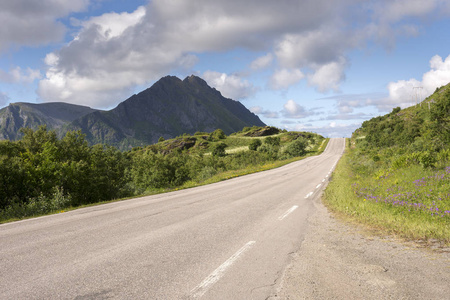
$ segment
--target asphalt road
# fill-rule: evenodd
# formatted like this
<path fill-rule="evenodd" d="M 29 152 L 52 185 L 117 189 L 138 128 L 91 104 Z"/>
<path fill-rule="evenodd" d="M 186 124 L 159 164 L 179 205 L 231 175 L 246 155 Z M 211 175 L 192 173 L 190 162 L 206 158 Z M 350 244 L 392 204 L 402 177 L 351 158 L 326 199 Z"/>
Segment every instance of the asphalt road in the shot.
<path fill-rule="evenodd" d="M 299 249 L 308 229 L 307 219 L 316 209 L 313 202 L 327 182 L 331 172 L 344 150 L 344 139 L 332 139 L 323 155 L 305 159 L 276 169 L 249 175 L 206 186 L 81 209 L 65 213 L 7 224 L 0 225 L 0 299 L 251 299 L 266 299 L 276 287 L 291 258 L 290 254 Z"/>

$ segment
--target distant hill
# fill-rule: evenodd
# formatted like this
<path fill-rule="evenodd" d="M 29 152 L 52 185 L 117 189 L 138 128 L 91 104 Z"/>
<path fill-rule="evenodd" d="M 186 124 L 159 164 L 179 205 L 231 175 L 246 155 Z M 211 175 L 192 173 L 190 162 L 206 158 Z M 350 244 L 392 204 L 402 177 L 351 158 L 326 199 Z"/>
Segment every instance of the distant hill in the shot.
<path fill-rule="evenodd" d="M 51 129 L 56 129 L 60 136 L 70 130 L 82 130 L 90 144 L 103 143 L 113 145 L 123 150 L 136 146 L 143 146 L 156 143 L 161 136 L 165 138 L 172 138 L 185 133 L 192 134 L 198 131 L 211 132 L 219 128 L 227 134 L 239 131 L 244 127 L 261 126 L 266 126 L 256 115 L 252 113 L 239 102 L 223 97 L 220 92 L 208 86 L 204 80 L 196 76 L 190 76 L 182 80 L 173 76 L 168 76 L 162 78 L 149 88 L 129 98 L 110 111 L 99 111 L 88 108 L 82 113 L 81 108 L 75 106 L 72 115 L 69 108 L 67 114 L 63 116 L 61 108 L 54 107 L 55 103 L 39 104 L 21 104 L 21 114 L 14 113 L 17 109 L 13 104 L 0 111 L 0 132 L 7 132 L 0 139 L 16 139 L 18 128 L 46 124 Z M 2 119 L 2 110 L 8 110 L 8 116 Z M 7 118 L 14 121 L 15 126 L 11 126 L 11 121 L 2 121 Z M 30 114 L 29 107 L 34 108 Z M 75 111 L 79 114 L 74 117 Z"/>
<path fill-rule="evenodd" d="M 42 125 L 47 125 L 47 128 L 57 131 L 61 131 L 63 126 L 87 114 L 97 111 L 97 110 L 88 107 L 59 102 L 53 103 L 44 103 L 40 104 L 24 103 L 18 102 L 20 103 L 13 103 L 6 107 L 0 110 L 0 139 L 15 140 L 19 139 L 21 135 L 19 131 L 21 127 L 27 127 L 35 129 Z"/>

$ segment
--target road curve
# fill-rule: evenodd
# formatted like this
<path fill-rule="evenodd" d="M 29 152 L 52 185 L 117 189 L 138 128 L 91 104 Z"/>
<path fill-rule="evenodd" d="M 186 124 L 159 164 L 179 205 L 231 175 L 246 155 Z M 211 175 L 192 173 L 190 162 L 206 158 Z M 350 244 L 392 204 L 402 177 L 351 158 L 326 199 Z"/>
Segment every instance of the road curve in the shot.
<path fill-rule="evenodd" d="M 290 261 L 289 254 L 299 249 L 308 227 L 307 218 L 314 213 L 313 199 L 319 195 L 344 149 L 345 139 L 331 139 L 324 153 L 275 169 L 245 176 L 201 187 L 80 209 L 66 213 L 0 225 L 0 299 L 247 299 L 265 299 L 274 290 L 283 271 Z"/>

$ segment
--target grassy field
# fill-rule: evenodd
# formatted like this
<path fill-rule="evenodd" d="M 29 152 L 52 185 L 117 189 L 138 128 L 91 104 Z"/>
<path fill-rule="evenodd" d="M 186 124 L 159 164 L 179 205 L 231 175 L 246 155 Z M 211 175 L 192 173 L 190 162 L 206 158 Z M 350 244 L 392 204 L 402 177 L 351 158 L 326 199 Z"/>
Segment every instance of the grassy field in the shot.
<path fill-rule="evenodd" d="M 356 150 L 348 148 L 336 169 L 332 179 L 325 192 L 324 203 L 333 211 L 344 217 L 360 222 L 384 233 L 393 234 L 408 239 L 428 241 L 439 241 L 446 244 L 450 244 L 450 167 L 438 169 L 424 168 L 419 165 L 405 166 L 394 170 L 383 168 L 381 164 L 356 153 Z"/>

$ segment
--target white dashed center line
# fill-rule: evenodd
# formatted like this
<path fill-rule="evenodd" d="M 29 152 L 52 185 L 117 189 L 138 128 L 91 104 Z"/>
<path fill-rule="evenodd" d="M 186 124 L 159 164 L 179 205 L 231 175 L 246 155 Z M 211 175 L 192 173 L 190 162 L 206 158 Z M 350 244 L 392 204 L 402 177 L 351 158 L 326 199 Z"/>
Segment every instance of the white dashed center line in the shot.
<path fill-rule="evenodd" d="M 286 217 L 296 209 L 299 207 L 296 205 L 295 205 L 292 207 L 281 216 L 278 219 L 281 221 L 282 220 Z"/>
<path fill-rule="evenodd" d="M 214 284 L 219 281 L 226 271 L 241 255 L 252 247 L 256 243 L 255 241 L 251 241 L 246 244 L 240 249 L 232 256 L 215 270 L 207 277 L 197 286 L 191 291 L 190 296 L 192 298 L 199 298 L 203 296 L 210 288 Z"/>

